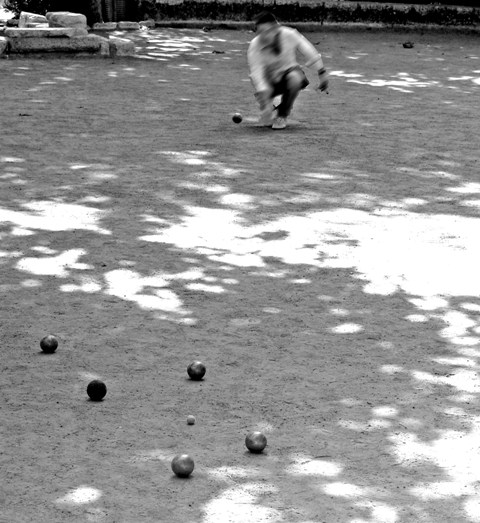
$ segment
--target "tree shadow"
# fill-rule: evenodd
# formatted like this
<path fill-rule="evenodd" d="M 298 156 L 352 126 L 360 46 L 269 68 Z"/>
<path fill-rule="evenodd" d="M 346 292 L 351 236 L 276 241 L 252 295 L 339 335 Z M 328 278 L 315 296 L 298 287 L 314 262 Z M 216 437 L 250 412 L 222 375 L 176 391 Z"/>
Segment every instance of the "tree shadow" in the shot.
<path fill-rule="evenodd" d="M 11 510 L 31 515 L 31 506 L 40 499 L 67 499 L 81 513 L 87 505 L 91 518 L 106 519 L 120 510 L 138 511 L 145 522 L 164 508 L 171 521 L 268 521 L 477 521 L 478 513 L 476 458 L 480 291 L 478 287 L 478 217 L 475 157 L 468 142 L 450 137 L 475 136 L 475 119 L 453 120 L 447 104 L 438 104 L 451 92 L 433 81 L 413 93 L 391 90 L 382 105 L 367 85 L 340 80 L 333 101 L 303 92 L 295 118 L 321 114 L 324 121 L 287 134 L 262 134 L 246 126 L 234 126 L 229 118 L 233 82 L 246 77 L 239 59 L 226 71 L 222 58 L 210 53 L 201 69 L 153 66 L 149 60 L 100 66 L 91 62 L 18 62 L 1 64 L 24 98 L 10 88 L 2 112 L 9 129 L 0 159 L 1 211 L 2 316 L 7 326 L 2 388 L 6 398 L 6 423 L 23 472 L 8 475 L 21 493 Z M 196 457 L 195 482 L 170 481 L 169 460 L 186 446 Z M 110 393 L 95 412 L 79 401 L 90 372 L 106 378 Z M 265 456 L 245 455 L 244 432 L 263 429 L 270 441 Z M 208 356 L 206 381 L 185 388 L 185 361 Z M 57 332 L 62 340 L 55 359 L 32 357 L 42 334 Z M 40 464 L 55 481 L 44 492 L 30 483 Z M 462 116 L 471 110 L 469 93 L 457 93 L 456 104 Z M 242 83 L 237 96 L 252 103 L 249 82 Z M 91 482 L 92 459 L 108 463 Z M 166 487 L 170 508 L 158 501 L 158 490 Z M 188 411 L 198 418 L 193 430 L 183 422 Z M 349 59 L 338 55 L 339 70 L 346 70 Z M 420 62 L 410 76 L 429 73 Z M 78 457 L 77 467 L 68 467 L 74 447 Z M 382 71 L 395 77 L 395 61 Z M 76 503 L 79 488 L 89 500 Z M 216 92 L 216 111 L 211 110 L 211 93 Z M 51 447 L 52 426 L 59 443 Z"/>

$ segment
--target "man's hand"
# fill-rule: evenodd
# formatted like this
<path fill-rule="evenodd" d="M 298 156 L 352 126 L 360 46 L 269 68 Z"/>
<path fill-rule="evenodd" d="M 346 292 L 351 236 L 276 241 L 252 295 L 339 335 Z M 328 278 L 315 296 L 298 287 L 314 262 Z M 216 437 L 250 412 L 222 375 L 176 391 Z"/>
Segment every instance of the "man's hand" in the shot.
<path fill-rule="evenodd" d="M 272 100 L 271 99 L 271 94 L 269 91 L 265 90 L 266 91 L 260 91 L 255 94 L 256 99 L 260 106 L 260 110 L 263 112 L 269 105 L 271 105 Z"/>
<path fill-rule="evenodd" d="M 328 75 L 325 68 L 323 68 L 318 71 L 319 83 L 317 89 L 323 92 L 326 91 L 328 94 L 328 88 L 329 84 Z"/>
<path fill-rule="evenodd" d="M 270 127 L 273 121 L 273 100 L 271 95 L 271 91 L 266 90 L 264 91 L 255 92 L 255 96 L 260 107 L 260 117 L 259 121 L 260 125 Z"/>

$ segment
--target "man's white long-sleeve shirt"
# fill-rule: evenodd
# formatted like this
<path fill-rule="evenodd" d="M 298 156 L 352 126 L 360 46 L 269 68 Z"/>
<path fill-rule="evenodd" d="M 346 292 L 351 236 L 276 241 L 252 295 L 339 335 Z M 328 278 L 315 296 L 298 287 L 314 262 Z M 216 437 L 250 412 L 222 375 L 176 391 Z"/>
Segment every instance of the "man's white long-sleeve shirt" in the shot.
<path fill-rule="evenodd" d="M 250 71 L 250 77 L 256 92 L 264 91 L 270 89 L 272 84 L 279 80 L 284 72 L 290 68 L 298 65 L 296 54 L 298 50 L 305 58 L 307 67 L 313 67 L 318 71 L 323 68 L 323 62 L 320 54 L 312 44 L 302 35 L 296 30 L 290 27 L 280 26 L 279 31 L 280 47 L 281 51 L 278 55 L 274 53 L 270 46 L 264 46 L 259 36 L 255 37 L 250 43 L 247 54 L 247 58 Z"/>

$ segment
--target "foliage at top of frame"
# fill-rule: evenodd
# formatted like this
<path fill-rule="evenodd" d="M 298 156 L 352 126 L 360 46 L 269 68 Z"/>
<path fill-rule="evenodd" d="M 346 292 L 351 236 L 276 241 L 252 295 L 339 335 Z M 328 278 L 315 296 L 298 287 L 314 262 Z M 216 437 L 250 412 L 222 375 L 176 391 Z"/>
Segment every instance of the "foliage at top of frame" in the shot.
<path fill-rule="evenodd" d="M 328 6 L 325 2 L 313 5 L 296 3 L 268 4 L 268 10 L 274 13 L 279 20 L 287 22 L 374 23 L 390 25 L 426 24 L 468 26 L 480 25 L 480 10 L 450 6 L 428 5 L 402 5 L 380 4 L 376 5 L 344 2 Z M 265 9 L 266 5 L 262 2 L 230 2 L 185 0 L 180 4 L 156 4 L 156 16 L 152 17 L 158 20 L 182 20 L 251 21 L 257 13 Z"/>
<path fill-rule="evenodd" d="M 55 10 L 55 0 L 5 0 L 5 8 L 11 11 L 17 15 L 24 11 L 37 14 L 44 15 L 49 11 Z"/>
<path fill-rule="evenodd" d="M 247 21 L 251 21 L 257 13 L 268 7 L 282 22 L 359 23 L 377 23 L 389 25 L 431 24 L 449 26 L 473 26 L 480 25 L 480 9 L 450 5 L 431 4 L 419 5 L 430 0 L 416 0 L 416 5 L 373 3 L 377 0 L 365 4 L 346 1 L 335 3 L 320 2 L 316 4 L 285 3 L 279 4 L 274 3 L 265 4 L 265 0 L 235 1 L 225 1 L 185 0 L 179 4 L 171 4 L 166 1 L 159 3 L 155 0 L 130 0 L 129 9 L 130 19 L 180 20 Z M 95 3 L 103 7 L 106 0 L 5 0 L 5 7 L 18 14 L 23 10 L 44 15 L 47 11 L 64 10 L 83 12 L 91 22 L 92 17 L 88 10 Z M 479 0 L 458 0 L 464 3 L 470 1 L 475 5 Z M 440 0 L 452 2 L 456 0 Z"/>

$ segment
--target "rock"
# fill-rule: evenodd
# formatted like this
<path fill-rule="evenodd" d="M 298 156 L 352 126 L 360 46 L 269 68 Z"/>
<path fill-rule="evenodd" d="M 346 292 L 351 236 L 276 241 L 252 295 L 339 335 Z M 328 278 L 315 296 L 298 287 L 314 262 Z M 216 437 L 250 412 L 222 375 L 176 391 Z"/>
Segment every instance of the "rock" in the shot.
<path fill-rule="evenodd" d="M 49 27 L 48 22 L 44 23 L 26 23 L 24 27 L 27 28 L 45 27 Z"/>
<path fill-rule="evenodd" d="M 1 55 L 7 52 L 9 40 L 5 37 L 0 36 L 0 55 Z"/>
<path fill-rule="evenodd" d="M 135 22 L 129 22 L 125 21 L 123 22 L 118 22 L 118 24 L 117 25 L 119 30 L 138 30 L 141 28 L 140 27 L 139 23 Z"/>
<path fill-rule="evenodd" d="M 139 23 L 140 27 L 144 27 L 150 29 L 156 28 L 155 27 L 155 22 L 153 19 L 149 19 Z"/>
<path fill-rule="evenodd" d="M 50 38 L 68 37 L 69 38 L 76 36 L 83 36 L 88 35 L 88 31 L 85 29 L 57 27 L 53 28 L 48 27 L 46 28 L 5 28 L 5 36 L 12 38 L 31 38 L 35 37 Z"/>
<path fill-rule="evenodd" d="M 117 23 L 115 22 L 108 22 L 106 23 L 96 23 L 94 24 L 92 29 L 95 31 L 112 31 L 117 29 Z"/>
<path fill-rule="evenodd" d="M 85 15 L 79 13 L 75 13 L 64 11 L 59 11 L 57 12 L 47 12 L 46 17 L 50 27 L 71 27 L 87 29 L 87 20 Z"/>
<path fill-rule="evenodd" d="M 133 42 L 127 39 L 111 36 L 109 37 L 110 51 L 110 56 L 131 56 L 135 54 L 135 47 Z"/>
<path fill-rule="evenodd" d="M 102 41 L 99 53 L 102 56 L 106 57 L 110 57 L 111 56 L 111 52 L 109 40 L 106 38 L 102 38 Z"/>
<path fill-rule="evenodd" d="M 27 24 L 38 23 L 48 23 L 47 19 L 45 16 L 33 13 L 22 11 L 19 18 L 18 27 L 27 27 Z"/>
<path fill-rule="evenodd" d="M 97 53 L 103 55 L 108 53 L 109 45 L 107 39 L 97 35 L 85 35 L 87 36 L 63 37 L 58 37 L 54 38 L 44 37 L 12 38 L 9 40 L 11 53 L 25 54 L 26 53 L 49 53 L 53 52 L 66 53 Z"/>

